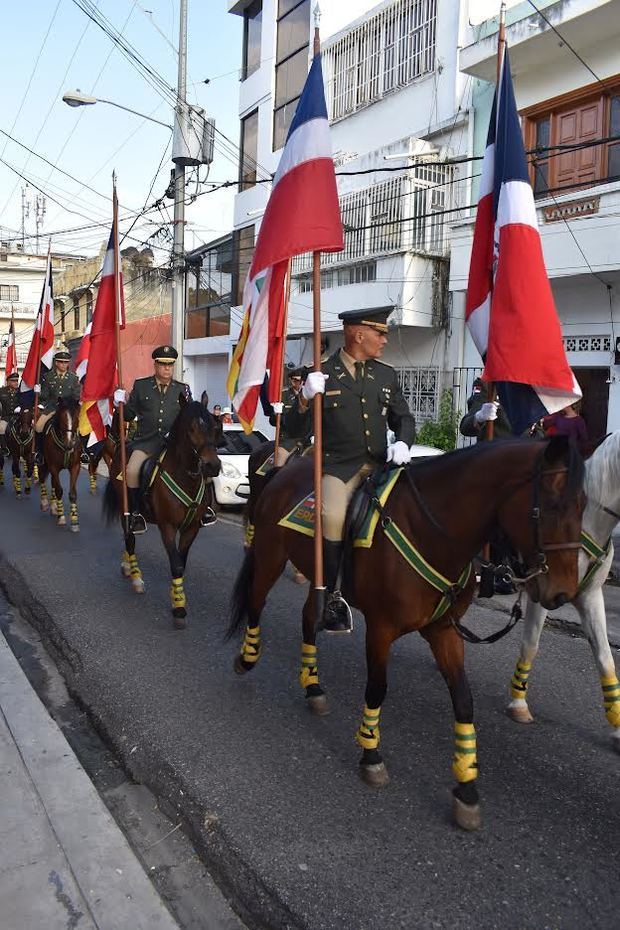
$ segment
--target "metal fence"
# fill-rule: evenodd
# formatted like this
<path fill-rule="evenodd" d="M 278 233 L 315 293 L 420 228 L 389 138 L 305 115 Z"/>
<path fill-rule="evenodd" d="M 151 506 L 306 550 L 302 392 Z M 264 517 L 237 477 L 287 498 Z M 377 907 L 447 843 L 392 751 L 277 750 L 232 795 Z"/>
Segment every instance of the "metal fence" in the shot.
<path fill-rule="evenodd" d="M 440 372 L 438 367 L 401 367 L 395 369 L 401 389 L 411 411 L 415 418 L 417 430 L 426 420 L 437 420 L 439 408 L 439 396 Z"/>
<path fill-rule="evenodd" d="M 452 384 L 453 402 L 453 409 L 460 419 L 467 411 L 467 401 L 472 393 L 474 379 L 482 375 L 482 368 L 478 367 L 463 367 L 453 369 L 453 380 Z M 457 447 L 469 446 L 477 441 L 472 437 L 465 437 L 458 433 L 457 436 Z"/>

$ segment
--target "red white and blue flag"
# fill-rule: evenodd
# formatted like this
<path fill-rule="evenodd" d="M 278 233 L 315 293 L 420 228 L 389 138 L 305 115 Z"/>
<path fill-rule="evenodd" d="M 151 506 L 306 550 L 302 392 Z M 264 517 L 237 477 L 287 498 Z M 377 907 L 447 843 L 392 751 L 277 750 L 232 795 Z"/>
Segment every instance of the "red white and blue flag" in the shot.
<path fill-rule="evenodd" d="M 508 54 L 506 50 L 498 89 L 495 94 L 483 164 L 466 299 L 466 320 L 472 337 L 485 363 L 483 379 L 495 383 L 500 401 L 509 419 L 514 433 L 518 435 L 542 417 L 562 409 L 580 398 L 581 392 L 567 361 L 562 339 L 561 327 L 545 266 L 532 188 L 530 184 L 520 124 L 511 78 Z"/>
<path fill-rule="evenodd" d="M 52 273 L 51 252 L 48 251 L 47 264 L 40 305 L 36 320 L 34 332 L 25 367 L 23 371 L 19 390 L 23 393 L 33 391 L 41 372 L 41 366 L 50 369 L 53 363 L 54 349 L 54 315 Z"/>
<path fill-rule="evenodd" d="M 8 336 L 5 369 L 5 380 L 8 380 L 11 374 L 18 371 L 17 364 L 17 360 L 15 340 L 15 328 L 13 314 L 12 316 Z"/>
<path fill-rule="evenodd" d="M 239 341 L 234 353 L 227 381 L 228 391 L 245 431 L 251 432 L 266 371 L 279 372 L 283 364 L 285 341 L 286 279 L 289 260 L 295 255 L 317 251 L 339 251 L 344 248 L 343 233 L 331 147 L 320 55 L 316 55 L 314 59 L 287 137 L 259 233 L 243 296 L 244 318 Z M 279 378 L 270 378 L 269 398 L 271 402 L 279 401 L 278 390 Z"/>
<path fill-rule="evenodd" d="M 86 348 L 83 338 L 80 354 L 88 348 L 82 392 L 82 403 L 80 412 L 79 431 L 81 435 L 89 435 L 88 446 L 106 438 L 106 427 L 112 424 L 113 410 L 113 396 L 118 384 L 116 345 L 116 281 L 114 271 L 114 251 L 116 231 L 113 223 L 101 274 L 101 278 Z M 119 286 L 120 300 L 118 324 L 121 329 L 125 326 L 122 275 L 119 268 Z"/>

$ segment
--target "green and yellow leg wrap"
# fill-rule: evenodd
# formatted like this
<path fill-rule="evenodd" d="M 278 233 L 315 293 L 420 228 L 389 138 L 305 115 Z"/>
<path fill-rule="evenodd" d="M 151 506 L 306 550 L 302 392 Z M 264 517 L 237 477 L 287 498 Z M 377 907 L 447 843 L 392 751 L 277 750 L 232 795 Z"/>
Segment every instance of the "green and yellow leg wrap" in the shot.
<path fill-rule="evenodd" d="M 378 749 L 380 741 L 379 720 L 381 711 L 381 707 L 372 709 L 365 705 L 364 708 L 362 722 L 356 734 L 356 741 L 363 749 L 370 750 Z"/>
<path fill-rule="evenodd" d="M 14 490 L 16 494 L 20 494 L 21 492 L 21 478 L 18 476 L 13 476 L 13 484 Z"/>
<path fill-rule="evenodd" d="M 79 521 L 78 517 L 77 502 L 70 502 L 70 521 L 71 525 L 78 525 Z"/>
<path fill-rule="evenodd" d="M 615 674 L 609 677 L 601 676 L 601 683 L 603 691 L 605 712 L 606 717 L 610 725 L 615 728 L 620 728 L 620 683 Z"/>
<path fill-rule="evenodd" d="M 96 490 L 97 486 L 97 480 L 95 475 L 89 474 L 89 482 L 90 490 L 92 491 Z"/>
<path fill-rule="evenodd" d="M 251 664 L 255 664 L 261 656 L 262 650 L 260 642 L 260 627 L 253 627 L 255 628 L 246 627 L 244 639 L 241 647 L 240 654 L 241 659 L 246 663 Z"/>
<path fill-rule="evenodd" d="M 47 500 L 48 495 L 47 492 L 47 488 L 46 484 L 42 483 L 40 485 L 40 494 L 41 500 Z"/>
<path fill-rule="evenodd" d="M 0 469 L 0 486 L 3 486 L 4 484 L 4 473 L 3 469 Z"/>
<path fill-rule="evenodd" d="M 317 651 L 316 645 L 302 642 L 301 661 L 301 666 L 299 676 L 299 681 L 302 688 L 306 688 L 310 686 L 319 684 L 318 670 Z"/>
<path fill-rule="evenodd" d="M 518 660 L 511 681 L 511 697 L 514 699 L 526 699 L 527 695 L 529 674 L 531 670 L 531 663 L 525 662 Z"/>
<path fill-rule="evenodd" d="M 478 774 L 476 740 L 474 724 L 455 722 L 455 751 L 452 768 L 457 781 L 462 784 L 475 780 Z"/>
<path fill-rule="evenodd" d="M 251 547 L 253 543 L 255 534 L 255 524 L 248 522 L 245 528 L 244 542 L 244 546 L 247 548 Z"/>
<path fill-rule="evenodd" d="M 130 568 L 130 575 L 132 580 L 138 580 L 142 579 L 142 573 L 139 567 L 137 557 L 134 552 L 134 554 L 128 557 L 129 564 Z"/>
<path fill-rule="evenodd" d="M 56 503 L 57 511 L 57 516 L 60 518 L 64 517 L 64 503 L 62 499 L 58 499 Z"/>
<path fill-rule="evenodd" d="M 31 488 L 31 484 L 32 484 L 30 476 L 27 473 L 25 476 L 25 488 L 28 492 Z"/>
<path fill-rule="evenodd" d="M 33 468 L 33 479 L 35 482 L 39 480 L 39 473 L 38 466 L 36 463 Z"/>
<path fill-rule="evenodd" d="M 182 608 L 186 606 L 186 599 L 184 589 L 184 580 L 182 575 L 181 577 L 172 579 L 172 583 L 170 593 L 172 608 Z"/>

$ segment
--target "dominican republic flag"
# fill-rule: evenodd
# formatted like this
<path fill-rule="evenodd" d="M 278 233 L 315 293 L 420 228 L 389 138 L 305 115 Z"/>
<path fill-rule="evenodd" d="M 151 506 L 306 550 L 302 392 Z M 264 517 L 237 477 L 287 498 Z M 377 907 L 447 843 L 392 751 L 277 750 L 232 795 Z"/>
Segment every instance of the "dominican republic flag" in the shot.
<path fill-rule="evenodd" d="M 76 361 L 76 375 L 80 380 L 85 376 L 88 366 L 90 350 L 90 335 L 92 327 L 92 320 L 87 326 L 85 330 L 80 343 L 80 347 Z"/>
<path fill-rule="evenodd" d="M 495 94 L 483 164 L 466 299 L 466 319 L 472 337 L 485 363 L 483 379 L 496 384 L 500 401 L 509 419 L 514 433 L 518 435 L 542 417 L 562 409 L 580 398 L 581 392 L 567 361 L 563 345 L 561 329 L 545 267 L 532 188 L 529 179 L 521 130 L 511 78 L 508 54 L 506 50 L 498 89 Z"/>
<path fill-rule="evenodd" d="M 89 435 L 88 447 L 106 438 L 106 426 L 111 425 L 113 414 L 113 396 L 118 384 L 116 344 L 116 293 L 114 269 L 114 249 L 117 232 L 113 223 L 101 275 L 101 279 L 88 338 L 89 344 L 86 362 L 86 376 L 83 384 L 79 426 L 80 435 Z M 125 321 L 122 273 L 119 268 L 120 288 L 119 327 L 124 329 Z M 85 348 L 83 340 L 80 352 Z"/>
<path fill-rule="evenodd" d="M 315 56 L 287 137 L 259 233 L 243 296 L 244 318 L 239 341 L 234 353 L 227 381 L 227 389 L 246 432 L 251 432 L 266 371 L 279 372 L 283 364 L 285 342 L 286 280 L 289 261 L 294 255 L 317 251 L 339 251 L 343 249 L 343 233 L 331 147 L 320 55 Z M 277 395 L 279 379 L 274 377 L 270 379 L 269 399 L 272 403 L 281 400 Z"/>
<path fill-rule="evenodd" d="M 40 305 L 36 320 L 34 332 L 27 359 L 23 372 L 19 390 L 24 393 L 33 391 L 41 372 L 42 368 L 50 369 L 53 363 L 54 349 L 54 315 L 51 252 L 48 250 L 47 264 Z"/>
<path fill-rule="evenodd" d="M 15 340 L 15 332 L 14 319 L 12 315 L 8 336 L 5 371 L 5 379 L 8 379 L 10 375 L 18 370 L 17 365 L 17 360 Z"/>

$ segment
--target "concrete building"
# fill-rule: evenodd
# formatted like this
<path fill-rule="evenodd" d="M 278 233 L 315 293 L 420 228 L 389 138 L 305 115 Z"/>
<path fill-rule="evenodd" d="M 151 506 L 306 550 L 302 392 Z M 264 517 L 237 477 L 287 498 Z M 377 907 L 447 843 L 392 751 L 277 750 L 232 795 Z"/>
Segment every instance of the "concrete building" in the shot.
<path fill-rule="evenodd" d="M 584 392 L 582 411 L 593 439 L 620 427 L 620 368 L 615 350 L 620 329 L 620 125 L 620 0 L 541 0 L 537 4 L 543 16 L 534 13 L 527 2 L 508 10 L 506 33 L 517 104 L 522 117 L 526 149 L 542 148 L 531 167 L 544 255 L 562 326 L 567 356 Z M 464 327 L 463 320 L 474 216 L 452 224 L 450 285 L 455 349 L 461 356 L 455 371 L 455 384 L 461 387 L 460 401 L 463 405 L 473 377 L 479 370 L 480 359 Z M 497 19 L 491 19 L 465 33 L 459 66 L 472 80 L 475 155 L 483 154 L 493 92 L 497 41 Z M 562 144 L 566 149 L 548 149 Z"/>

